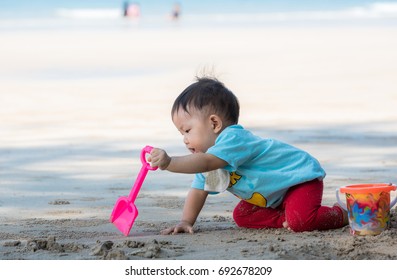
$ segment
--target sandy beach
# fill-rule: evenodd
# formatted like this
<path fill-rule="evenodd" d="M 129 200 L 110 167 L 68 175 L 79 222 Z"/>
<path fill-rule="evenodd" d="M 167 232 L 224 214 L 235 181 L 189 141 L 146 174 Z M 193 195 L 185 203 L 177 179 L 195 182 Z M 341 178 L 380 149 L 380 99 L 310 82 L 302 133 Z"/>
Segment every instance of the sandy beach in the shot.
<path fill-rule="evenodd" d="M 136 202 L 139 215 L 128 237 L 124 237 L 108 219 L 118 197 L 127 195 L 141 167 L 139 151 L 146 145 L 162 147 L 175 156 L 187 153 L 179 133 L 171 122 L 170 111 L 174 98 L 205 69 L 213 71 L 240 99 L 241 109 L 240 123 L 260 136 L 279 139 L 306 150 L 320 161 L 327 173 L 323 204 L 332 206 L 336 201 L 335 190 L 342 186 L 360 183 L 397 183 L 397 29 L 384 27 L 359 27 L 285 28 L 263 27 L 244 29 L 220 28 L 180 28 L 176 26 L 162 29 L 127 28 L 119 30 L 37 30 L 36 31 L 0 32 L 0 260 L 96 260 L 109 259 L 140 260 L 155 259 L 186 260 L 203 259 L 304 260 L 397 259 L 397 213 L 391 209 L 391 228 L 376 236 L 352 236 L 348 226 L 338 230 L 292 233 L 284 229 L 240 229 L 234 223 L 231 216 L 238 199 L 228 193 L 210 196 L 195 226 L 195 234 L 161 236 L 158 231 L 176 223 L 180 218 L 185 196 L 193 176 L 150 170 Z"/>

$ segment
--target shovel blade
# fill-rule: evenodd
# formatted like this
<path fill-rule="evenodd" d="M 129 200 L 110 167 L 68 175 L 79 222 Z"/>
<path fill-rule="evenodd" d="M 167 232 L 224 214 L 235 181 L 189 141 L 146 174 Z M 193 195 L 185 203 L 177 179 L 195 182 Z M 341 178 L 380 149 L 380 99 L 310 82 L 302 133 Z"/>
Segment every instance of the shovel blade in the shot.
<path fill-rule="evenodd" d="M 138 215 L 138 210 L 131 200 L 130 202 L 127 197 L 120 197 L 116 202 L 111 215 L 110 220 L 119 230 L 121 232 L 126 236 L 128 236 L 131 229 L 135 220 Z"/>

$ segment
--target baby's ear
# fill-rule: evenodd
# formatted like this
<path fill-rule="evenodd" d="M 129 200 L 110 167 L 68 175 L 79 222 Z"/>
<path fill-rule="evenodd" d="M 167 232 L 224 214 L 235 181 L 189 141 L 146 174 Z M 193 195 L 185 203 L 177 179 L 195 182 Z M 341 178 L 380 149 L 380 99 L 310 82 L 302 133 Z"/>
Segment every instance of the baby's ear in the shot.
<path fill-rule="evenodd" d="M 223 126 L 223 123 L 221 118 L 217 115 L 214 114 L 210 116 L 210 120 L 214 133 L 218 133 L 222 130 Z"/>

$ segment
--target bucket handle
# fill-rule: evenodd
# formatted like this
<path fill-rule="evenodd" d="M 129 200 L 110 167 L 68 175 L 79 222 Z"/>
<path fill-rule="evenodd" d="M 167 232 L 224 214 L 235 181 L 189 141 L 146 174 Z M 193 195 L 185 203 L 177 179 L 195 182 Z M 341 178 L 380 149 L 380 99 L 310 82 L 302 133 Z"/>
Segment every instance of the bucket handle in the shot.
<path fill-rule="evenodd" d="M 396 196 L 390 203 L 390 210 L 397 202 L 397 194 Z M 393 186 L 397 187 L 397 186 L 391 183 L 389 184 L 392 186 Z"/>
<path fill-rule="evenodd" d="M 336 191 L 336 198 L 338 203 L 343 209 L 347 211 L 347 207 L 346 204 L 341 201 L 339 196 L 340 188 L 337 188 Z M 396 197 L 390 202 L 390 206 L 389 209 L 390 209 L 395 206 L 395 205 L 397 202 L 397 194 Z M 388 185 L 393 186 L 397 187 L 397 186 L 391 183 Z"/>
<path fill-rule="evenodd" d="M 337 188 L 336 191 L 336 195 L 337 203 L 346 211 L 347 211 L 347 207 L 346 204 L 341 201 L 339 196 L 339 192 L 340 188 Z M 396 198 L 397 200 L 397 195 Z"/>

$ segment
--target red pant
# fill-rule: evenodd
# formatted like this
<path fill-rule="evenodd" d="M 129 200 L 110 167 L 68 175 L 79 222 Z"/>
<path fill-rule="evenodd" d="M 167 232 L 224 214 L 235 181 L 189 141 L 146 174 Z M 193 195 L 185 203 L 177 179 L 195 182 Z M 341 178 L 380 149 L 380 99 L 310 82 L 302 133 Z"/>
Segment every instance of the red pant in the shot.
<path fill-rule="evenodd" d="M 296 232 L 333 229 L 340 228 L 344 226 L 342 210 L 338 207 L 333 207 L 321 206 L 323 190 L 323 182 L 316 179 L 312 181 L 306 182 L 295 186 L 289 189 L 281 205 L 276 208 L 265 208 L 254 205 L 242 200 L 238 204 L 235 208 L 233 213 L 233 217 L 236 223 L 239 227 L 256 228 L 283 228 L 283 221 L 287 221 L 289 227 Z"/>

